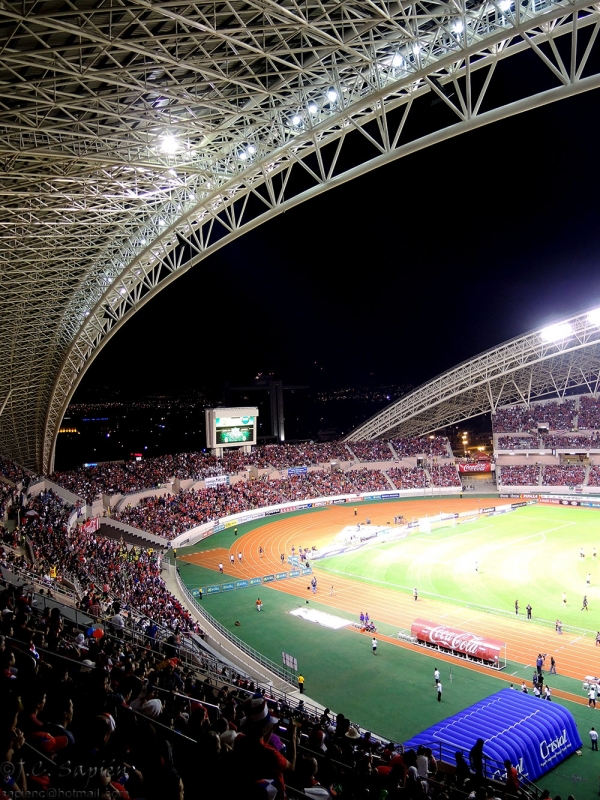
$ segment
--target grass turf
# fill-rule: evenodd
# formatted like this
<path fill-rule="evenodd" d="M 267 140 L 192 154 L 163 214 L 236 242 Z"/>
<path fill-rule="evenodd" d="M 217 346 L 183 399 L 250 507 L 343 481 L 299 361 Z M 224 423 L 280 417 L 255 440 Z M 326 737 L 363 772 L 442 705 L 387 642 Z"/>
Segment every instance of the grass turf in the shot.
<path fill-rule="evenodd" d="M 344 574 L 403 593 L 418 585 L 420 593 L 453 603 L 482 606 L 514 617 L 514 602 L 518 597 L 522 616 L 529 601 L 535 618 L 552 621 L 559 615 L 565 625 L 596 627 L 594 610 L 600 607 L 600 565 L 592 556 L 594 546 L 600 551 L 600 519 L 594 510 L 544 506 L 534 506 L 496 517 L 486 517 L 454 527 L 436 525 L 430 533 L 416 533 L 404 540 L 364 547 L 357 551 L 319 561 L 319 569 L 335 574 Z M 253 589 L 214 595 L 204 600 L 208 611 L 233 633 L 279 664 L 283 650 L 296 657 L 306 680 L 306 694 L 393 740 L 405 740 L 422 729 L 507 685 L 493 674 L 480 674 L 452 664 L 452 682 L 448 664 L 440 664 L 445 689 L 442 704 L 437 703 L 432 678 L 434 658 L 380 642 L 377 657 L 371 653 L 370 638 L 349 630 L 331 631 L 296 618 L 286 613 L 304 602 L 261 585 L 264 610 L 257 614 Z M 539 782 L 556 793 L 590 796 L 596 792 L 599 758 L 589 750 L 589 727 L 600 727 L 593 710 L 560 700 L 574 715 L 584 744 L 583 757 L 566 761 Z M 186 564 L 181 575 L 189 587 L 220 580 L 217 572 Z M 184 552 L 230 545 L 235 539 L 231 528 L 205 540 Z M 579 694 L 581 683 L 560 676 L 552 685 Z M 509 663 L 516 684 L 523 678 L 530 680 L 531 668 Z M 239 526 L 238 535 L 269 522 L 263 519 Z M 580 612 L 583 594 L 588 596 L 590 612 Z M 567 607 L 562 604 L 562 592 L 567 594 Z M 319 509 L 295 513 L 318 513 Z M 592 585 L 585 582 L 589 572 Z M 583 546 L 586 558 L 579 557 Z"/>
<path fill-rule="evenodd" d="M 379 640 L 377 654 L 373 656 L 370 637 L 349 629 L 329 630 L 293 616 L 288 613 L 306 602 L 264 586 L 259 589 L 264 608 L 259 614 L 254 606 L 255 593 L 248 589 L 211 596 L 206 603 L 207 610 L 234 634 L 275 662 L 281 664 L 282 651 L 296 657 L 299 669 L 306 679 L 305 688 L 307 695 L 337 711 L 342 711 L 354 721 L 393 741 L 405 741 L 420 731 L 508 685 L 493 673 L 477 673 L 456 664 L 436 661 L 435 656 L 413 652 Z M 581 757 L 569 759 L 538 782 L 540 786 L 565 797 L 572 792 L 578 800 L 596 793 L 600 758 L 590 750 L 589 731 L 591 725 L 600 726 L 600 713 L 596 719 L 595 710 L 556 697 L 554 701 L 568 708 L 575 718 L 584 746 Z M 553 681 L 553 687 L 576 693 L 581 692 L 581 682 L 558 675 Z M 509 663 L 509 670 L 517 687 L 523 678 L 531 680 L 531 668 Z M 438 704 L 433 679 L 433 669 L 438 665 L 444 689 L 442 702 Z M 332 613 L 330 609 L 310 599 L 310 607 Z"/>
<path fill-rule="evenodd" d="M 429 533 L 416 533 L 401 541 L 365 547 L 350 553 L 318 561 L 319 570 L 343 575 L 391 589 L 411 592 L 416 585 L 421 595 L 460 604 L 478 605 L 514 616 L 514 601 L 519 599 L 520 615 L 525 615 L 526 604 L 531 603 L 534 618 L 552 622 L 559 616 L 564 625 L 594 628 L 597 615 L 590 612 L 600 611 L 600 558 L 591 557 L 594 546 L 600 554 L 600 519 L 597 510 L 542 506 L 531 506 L 495 517 L 484 517 L 460 525 L 435 528 Z M 584 594 L 588 598 L 589 612 L 581 611 Z M 563 590 L 567 597 L 567 606 L 562 601 Z M 580 557 L 580 547 L 584 548 L 585 558 Z M 585 583 L 589 572 L 591 584 Z"/>

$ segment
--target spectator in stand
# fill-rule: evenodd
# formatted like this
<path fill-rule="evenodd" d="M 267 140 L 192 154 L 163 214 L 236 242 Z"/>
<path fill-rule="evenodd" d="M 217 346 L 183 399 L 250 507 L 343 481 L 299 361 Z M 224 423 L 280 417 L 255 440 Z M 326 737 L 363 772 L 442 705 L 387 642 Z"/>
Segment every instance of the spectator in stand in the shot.
<path fill-rule="evenodd" d="M 503 485 L 528 486 L 537 486 L 539 482 L 540 471 L 540 467 L 536 465 L 511 465 L 509 466 L 502 466 L 500 470 L 499 483 Z"/>

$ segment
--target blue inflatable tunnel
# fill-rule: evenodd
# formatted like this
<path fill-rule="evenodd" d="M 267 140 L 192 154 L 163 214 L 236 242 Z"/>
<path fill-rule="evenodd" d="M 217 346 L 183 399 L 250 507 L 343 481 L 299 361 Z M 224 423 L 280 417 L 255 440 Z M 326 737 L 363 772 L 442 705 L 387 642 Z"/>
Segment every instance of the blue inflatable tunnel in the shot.
<path fill-rule="evenodd" d="M 405 743 L 405 748 L 415 749 L 420 745 L 434 748 L 442 746 L 444 760 L 454 764 L 455 751 L 462 751 L 468 762 L 468 753 L 479 738 L 484 739 L 484 751 L 486 776 L 492 778 L 500 765 L 507 760 L 532 782 L 536 780 L 555 767 L 582 746 L 574 719 L 569 711 L 554 702 L 547 701 L 506 688 L 425 730 Z"/>

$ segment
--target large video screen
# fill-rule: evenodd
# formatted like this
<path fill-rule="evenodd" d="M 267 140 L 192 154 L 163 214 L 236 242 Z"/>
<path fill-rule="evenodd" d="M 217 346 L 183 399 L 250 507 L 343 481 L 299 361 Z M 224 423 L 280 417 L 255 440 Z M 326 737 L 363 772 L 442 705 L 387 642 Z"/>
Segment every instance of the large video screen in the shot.
<path fill-rule="evenodd" d="M 255 416 L 244 416 L 242 417 L 218 417 L 215 419 L 216 437 L 216 445 L 237 444 L 247 444 L 253 442 L 255 437 Z"/>
<path fill-rule="evenodd" d="M 237 408 L 220 408 L 206 409 L 207 446 L 210 448 L 243 446 L 256 444 L 257 430 L 258 408 L 254 407 L 241 407 Z"/>

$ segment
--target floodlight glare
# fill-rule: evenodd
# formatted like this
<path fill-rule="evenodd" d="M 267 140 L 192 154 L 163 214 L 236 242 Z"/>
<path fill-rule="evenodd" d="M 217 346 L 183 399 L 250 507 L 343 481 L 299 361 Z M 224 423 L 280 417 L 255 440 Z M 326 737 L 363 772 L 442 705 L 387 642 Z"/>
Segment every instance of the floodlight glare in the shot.
<path fill-rule="evenodd" d="M 161 150 L 165 153 L 171 155 L 177 151 L 179 144 L 177 140 L 173 135 L 167 135 L 162 138 L 161 144 Z"/>
<path fill-rule="evenodd" d="M 460 20 L 456 20 L 453 25 L 451 30 L 455 33 L 461 33 L 464 29 L 464 23 Z"/>
<path fill-rule="evenodd" d="M 500 0 L 499 5 L 499 9 L 504 12 L 508 11 L 510 8 L 512 4 L 512 0 Z"/>
<path fill-rule="evenodd" d="M 337 99 L 338 96 L 336 90 L 333 88 L 329 88 L 326 94 L 327 98 L 330 103 L 335 103 Z"/>
<path fill-rule="evenodd" d="M 252 155 L 256 153 L 256 147 L 252 144 L 248 144 L 247 148 L 246 149 L 248 153 L 248 154 Z"/>
<path fill-rule="evenodd" d="M 293 116 L 292 120 L 292 124 L 297 127 L 301 126 L 302 121 L 301 117 L 297 114 Z"/>
<path fill-rule="evenodd" d="M 572 332 L 572 328 L 568 323 L 564 322 L 549 326 L 541 330 L 540 335 L 543 341 L 552 342 L 566 339 Z"/>
<path fill-rule="evenodd" d="M 414 44 L 413 47 L 413 53 L 417 56 L 420 52 L 422 48 L 421 47 L 419 44 Z"/>
<path fill-rule="evenodd" d="M 238 155 L 239 159 L 243 161 L 247 159 L 247 153 L 244 151 L 240 151 Z"/>
<path fill-rule="evenodd" d="M 316 104 L 314 103 L 309 103 L 308 108 L 309 113 L 311 114 L 315 114 L 318 112 L 318 108 Z"/>
<path fill-rule="evenodd" d="M 600 308 L 592 311 L 587 315 L 587 321 L 593 325 L 600 326 Z"/>
<path fill-rule="evenodd" d="M 401 54 L 399 53 L 395 53 L 393 57 L 391 62 L 392 66 L 393 67 L 397 68 L 402 66 L 403 62 L 403 58 Z"/>

